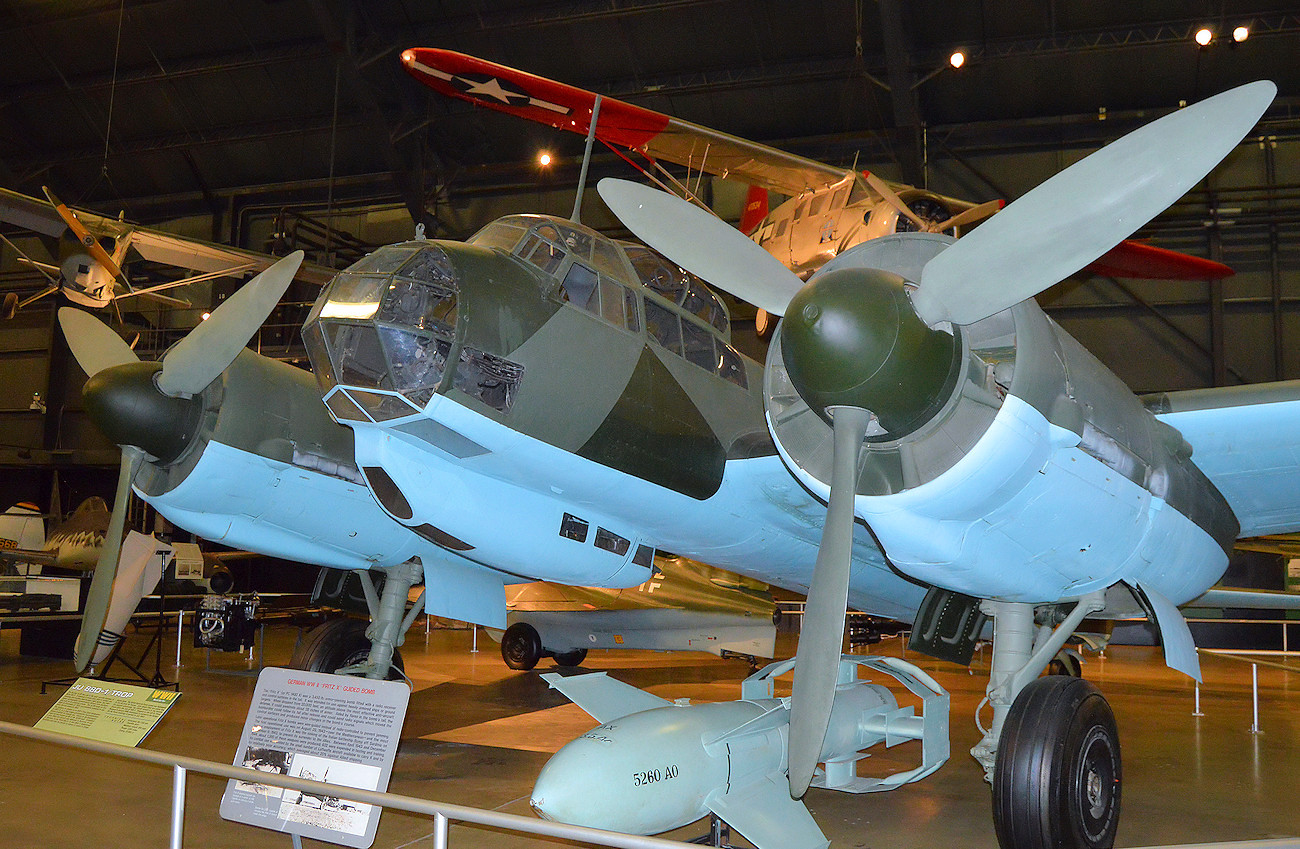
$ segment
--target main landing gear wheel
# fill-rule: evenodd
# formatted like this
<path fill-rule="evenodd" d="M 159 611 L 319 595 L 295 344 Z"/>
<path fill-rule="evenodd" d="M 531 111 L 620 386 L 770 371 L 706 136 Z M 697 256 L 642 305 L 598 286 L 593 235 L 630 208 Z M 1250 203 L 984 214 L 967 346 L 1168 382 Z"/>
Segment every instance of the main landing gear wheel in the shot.
<path fill-rule="evenodd" d="M 996 834 L 1002 849 L 1110 849 L 1114 843 L 1119 818 L 1121 795 L 1121 757 L 1115 719 L 1108 703 L 1095 686 L 1083 679 L 1056 675 L 1035 679 L 1024 688 L 1011 707 L 1000 736 L 993 782 L 993 811 Z"/>
<path fill-rule="evenodd" d="M 312 629 L 295 651 L 289 663 L 290 667 L 307 671 L 332 673 L 339 669 L 367 660 L 371 644 L 365 633 L 367 626 L 365 622 L 349 618 L 341 618 L 328 621 Z M 404 663 L 399 652 L 394 650 L 387 680 L 403 680 Z"/>
<path fill-rule="evenodd" d="M 541 639 L 536 629 L 527 623 L 517 622 L 505 630 L 501 643 L 501 653 L 504 661 L 509 668 L 517 670 L 532 670 L 543 656 Z"/>
<path fill-rule="evenodd" d="M 581 664 L 588 654 L 588 650 L 584 648 L 561 653 L 555 653 L 553 657 L 557 665 L 564 667 L 575 667 Z"/>

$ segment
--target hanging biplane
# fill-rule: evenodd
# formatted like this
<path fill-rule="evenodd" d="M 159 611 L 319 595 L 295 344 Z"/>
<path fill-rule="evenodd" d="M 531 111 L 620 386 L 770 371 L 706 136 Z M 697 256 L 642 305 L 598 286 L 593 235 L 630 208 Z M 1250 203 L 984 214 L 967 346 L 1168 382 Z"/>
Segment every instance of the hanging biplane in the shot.
<path fill-rule="evenodd" d="M 1035 678 L 1086 616 L 1148 616 L 1161 628 L 1169 664 L 1198 676 L 1190 633 L 1176 606 L 1201 596 L 1221 576 L 1236 537 L 1300 530 L 1300 478 L 1295 473 L 1300 387 L 1286 383 L 1138 398 L 1036 307 L 1032 296 L 1099 258 L 1202 179 L 1249 132 L 1273 98 L 1274 86 L 1257 82 L 1171 114 L 1091 155 L 962 236 L 899 232 L 846 248 L 806 283 L 748 238 L 698 208 L 646 187 L 607 181 L 600 193 L 633 231 L 676 261 L 555 216 L 513 215 L 489 224 L 465 243 L 420 239 L 382 248 L 337 275 L 321 293 L 303 329 L 314 376 L 243 349 L 291 281 L 302 255 L 282 259 L 240 290 L 156 363 L 141 362 L 115 332 L 81 311 L 61 310 L 61 325 L 87 380 L 86 410 L 124 452 L 113 517 L 87 609 L 100 610 L 111 582 L 127 496 L 132 489 L 178 526 L 228 545 L 388 578 L 371 600 L 370 657 L 345 671 L 383 677 L 415 611 L 404 613 L 408 588 L 423 579 L 427 612 L 502 628 L 505 584 L 530 579 L 622 588 L 645 582 L 658 547 L 809 595 L 791 696 L 746 725 L 747 742 L 788 738 L 788 756 L 766 758 L 774 773 L 708 793 L 709 804 L 761 848 L 826 845 L 798 799 L 811 784 L 863 790 L 840 750 L 840 656 L 846 606 L 914 623 L 915 643 L 933 654 L 966 662 L 987 618 L 993 618 L 992 728 L 974 753 L 994 780 L 995 824 L 1004 847 L 1111 846 L 1119 816 L 1120 761 L 1113 717 L 1102 695 L 1080 678 Z M 765 368 L 735 352 L 726 305 L 692 272 L 784 319 Z M 925 713 L 883 734 L 946 740 L 947 711 Z"/>
<path fill-rule="evenodd" d="M 77 305 L 101 309 L 120 299 L 143 297 L 172 307 L 189 308 L 190 302 L 161 293 L 168 290 L 221 277 L 240 277 L 266 269 L 271 260 L 264 254 L 190 239 L 82 210 L 73 210 L 60 201 L 48 188 L 42 187 L 49 203 L 0 188 L 0 221 L 20 226 L 37 234 L 74 243 L 58 265 L 35 260 L 10 240 L 0 236 L 15 252 L 19 262 L 39 271 L 49 283 L 45 288 L 22 299 L 14 292 L 6 293 L 0 313 L 3 318 L 12 318 L 18 310 L 59 291 Z M 123 269 L 128 260 L 136 257 L 197 272 L 191 276 L 139 288 L 133 285 Z M 308 264 L 300 270 L 299 279 L 318 284 L 328 281 L 333 271 Z"/>
<path fill-rule="evenodd" d="M 598 97 L 595 93 L 464 54 L 436 48 L 413 48 L 402 52 L 402 64 L 411 75 L 437 92 L 518 117 L 584 136 L 592 130 L 592 115 L 599 109 L 593 136 L 662 188 L 698 203 L 689 176 L 681 181 L 659 163 L 674 163 L 693 171 L 748 183 L 751 189 L 738 227 L 803 279 L 845 250 L 865 241 L 900 232 L 946 233 L 955 236 L 1004 207 L 1001 199 L 975 204 L 923 189 L 889 182 L 872 173 L 829 165 L 609 97 Z M 1220 279 L 1234 273 L 1224 264 L 1125 239 L 1085 266 L 1091 273 L 1137 279 Z M 789 198 L 769 213 L 768 192 Z"/>

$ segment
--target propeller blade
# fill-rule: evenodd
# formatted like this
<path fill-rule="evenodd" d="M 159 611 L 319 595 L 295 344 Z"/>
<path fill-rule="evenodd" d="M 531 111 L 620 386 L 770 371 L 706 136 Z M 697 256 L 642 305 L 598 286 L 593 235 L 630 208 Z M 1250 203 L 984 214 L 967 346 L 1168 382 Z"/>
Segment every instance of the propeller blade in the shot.
<path fill-rule="evenodd" d="M 131 486 L 143 457 L 139 449 L 124 445 L 111 517 L 85 603 L 82 626 L 75 647 L 74 661 L 77 673 L 86 669 L 93 655 L 106 621 L 119 559 Z"/>
<path fill-rule="evenodd" d="M 1001 210 L 1005 205 L 1004 200 L 994 200 L 983 203 L 962 211 L 944 221 L 931 225 L 927 228 L 928 232 L 941 233 L 956 227 L 961 227 L 984 219 Z"/>
<path fill-rule="evenodd" d="M 281 259 L 247 283 L 171 349 L 163 358 L 163 367 L 157 378 L 157 387 L 166 394 L 176 396 L 192 396 L 202 391 L 227 368 L 274 309 L 292 281 L 304 257 L 300 249 Z"/>
<path fill-rule="evenodd" d="M 90 314 L 74 308 L 64 307 L 59 309 L 58 318 L 69 347 L 74 357 L 85 373 L 90 376 L 111 367 L 140 361 L 138 357 L 118 334 Z"/>
<path fill-rule="evenodd" d="M 881 195 L 883 199 L 911 221 L 920 232 L 928 232 L 930 223 L 921 217 L 906 204 L 887 182 L 865 169 L 862 173 L 865 180 L 871 188 Z"/>
<path fill-rule="evenodd" d="M 854 525 L 854 497 L 859 455 L 871 418 L 871 413 L 858 407 L 832 407 L 833 457 L 831 484 L 826 519 L 807 599 L 797 651 L 790 711 L 789 736 L 789 777 L 791 798 L 800 798 L 807 790 L 819 760 L 835 695 L 846 614 Z"/>
<path fill-rule="evenodd" d="M 783 266 L 765 250 L 733 227 L 710 213 L 665 192 L 644 185 L 606 177 L 597 184 L 600 195 L 611 210 L 640 240 L 713 285 L 775 315 L 782 315 L 787 303 L 803 285 L 803 281 Z"/>
<path fill-rule="evenodd" d="M 105 250 L 76 216 L 74 212 L 59 200 L 48 187 L 42 186 L 42 190 L 56 212 L 94 260 L 104 267 L 113 278 L 120 281 L 130 290 L 131 285 L 122 271 L 118 261 Z"/>
<path fill-rule="evenodd" d="M 943 321 L 969 325 L 1039 293 L 1092 262 L 1177 200 L 1208 174 L 1256 123 L 1275 96 L 1276 85 L 1262 81 L 1241 86 L 1170 114 L 1119 139 L 1038 186 L 927 263 L 913 301 L 920 316 L 930 325 Z"/>

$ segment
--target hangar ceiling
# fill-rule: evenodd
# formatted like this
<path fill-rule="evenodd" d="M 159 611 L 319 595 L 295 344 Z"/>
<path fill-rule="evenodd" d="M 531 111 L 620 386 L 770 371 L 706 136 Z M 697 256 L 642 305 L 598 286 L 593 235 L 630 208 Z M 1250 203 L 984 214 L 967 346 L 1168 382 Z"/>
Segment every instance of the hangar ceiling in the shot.
<path fill-rule="evenodd" d="M 1254 78 L 1275 79 L 1280 94 L 1261 124 L 1261 143 L 1244 145 L 1204 186 L 1140 233 L 1167 247 L 1222 259 L 1240 271 L 1229 287 L 1189 285 L 1129 287 L 1112 280 L 1058 287 L 1045 300 L 1053 315 L 1139 391 L 1300 376 L 1300 346 L 1285 344 L 1300 331 L 1300 195 L 1300 14 L 1254 2 L 1066 0 L 819 0 L 609 0 L 523 3 L 516 0 L 49 0 L 0 0 L 0 186 L 38 197 L 44 184 L 73 206 L 258 250 L 286 250 L 286 220 L 305 215 L 295 238 L 322 262 L 342 266 L 373 244 L 409 237 L 413 217 L 432 234 L 461 238 L 500 213 L 523 211 L 569 213 L 583 139 L 439 96 L 405 75 L 397 57 L 410 46 L 442 47 L 486 58 L 825 161 L 865 167 L 970 200 L 1013 199 L 1085 153 L 1170 110 Z M 14 381 L 0 407 L 25 416 L 31 393 L 57 381 L 51 368 L 24 368 L 32 380 Z M 0 246 L 0 290 L 40 291 L 45 280 L 18 266 L 8 245 Z M 193 325 L 206 301 L 201 291 L 190 314 L 140 316 L 136 326 Z M 605 151 L 592 162 L 595 175 L 633 176 L 622 160 Z M 47 326 L 41 344 L 0 344 L 40 359 L 55 336 Z M 545 147 L 558 156 L 550 172 L 539 171 L 534 156 Z M 1191 36 L 1202 25 L 1216 31 L 1215 42 L 1199 49 Z M 1228 34 L 1236 25 L 1250 26 L 1250 38 L 1237 45 Z M 970 57 L 959 71 L 945 65 L 959 47 Z M 302 317 L 286 311 L 281 323 L 291 331 Z M 336 230 L 301 235 L 324 220 Z"/>
<path fill-rule="evenodd" d="M 183 215 L 229 216 L 233 205 L 398 202 L 417 213 L 436 214 L 436 199 L 466 193 L 513 190 L 537 179 L 531 158 L 543 145 L 574 158 L 582 141 L 440 98 L 402 74 L 396 57 L 405 46 L 444 47 L 488 58 L 740 135 L 829 160 L 862 163 L 920 182 L 922 163 L 969 162 L 983 151 L 1086 147 L 1119 135 L 1138 119 L 1251 79 L 1274 78 L 1282 93 L 1269 115 L 1270 132 L 1293 133 L 1300 86 L 1300 15 L 1250 3 L 1200 2 L 857 0 L 793 3 L 782 0 L 604 0 L 600 2 L 241 0 L 7 0 L 1 8 L 0 184 L 32 195 L 48 184 L 70 202 L 150 223 Z M 1017 190 L 957 166 L 965 195 L 981 199 Z M 1204 24 L 1220 32 L 1215 45 L 1198 50 L 1190 34 Z M 969 51 L 965 68 L 935 73 L 955 47 Z M 1249 40 L 1236 46 L 1226 34 L 1241 22 L 1253 28 Z"/>

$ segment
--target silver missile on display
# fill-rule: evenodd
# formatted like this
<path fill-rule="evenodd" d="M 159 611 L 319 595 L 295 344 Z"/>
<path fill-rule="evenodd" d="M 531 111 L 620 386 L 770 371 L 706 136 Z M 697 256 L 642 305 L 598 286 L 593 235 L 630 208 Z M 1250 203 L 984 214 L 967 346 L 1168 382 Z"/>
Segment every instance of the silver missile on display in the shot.
<path fill-rule="evenodd" d="M 742 682 L 741 700 L 691 705 L 685 700 L 671 702 L 599 673 L 565 676 L 551 672 L 541 677 L 602 724 L 562 747 L 540 772 L 530 805 L 545 819 L 635 834 L 654 834 L 677 828 L 713 813 L 760 849 L 823 849 L 829 843 L 801 801 L 791 799 L 787 774 L 789 698 L 774 698 L 774 679 L 794 668 L 793 659 L 771 664 Z M 844 656 L 841 660 L 831 718 L 819 758 L 826 768 L 818 771 L 813 786 L 856 793 L 889 790 L 927 776 L 948 760 L 948 693 L 924 671 L 897 658 Z M 921 766 L 882 778 L 858 777 L 855 768 L 863 750 L 881 743 L 890 746 L 911 740 L 922 741 Z M 922 700 L 922 713 L 918 717 L 913 706 L 899 707 L 889 689 L 857 678 L 861 666 L 891 675 Z"/>

